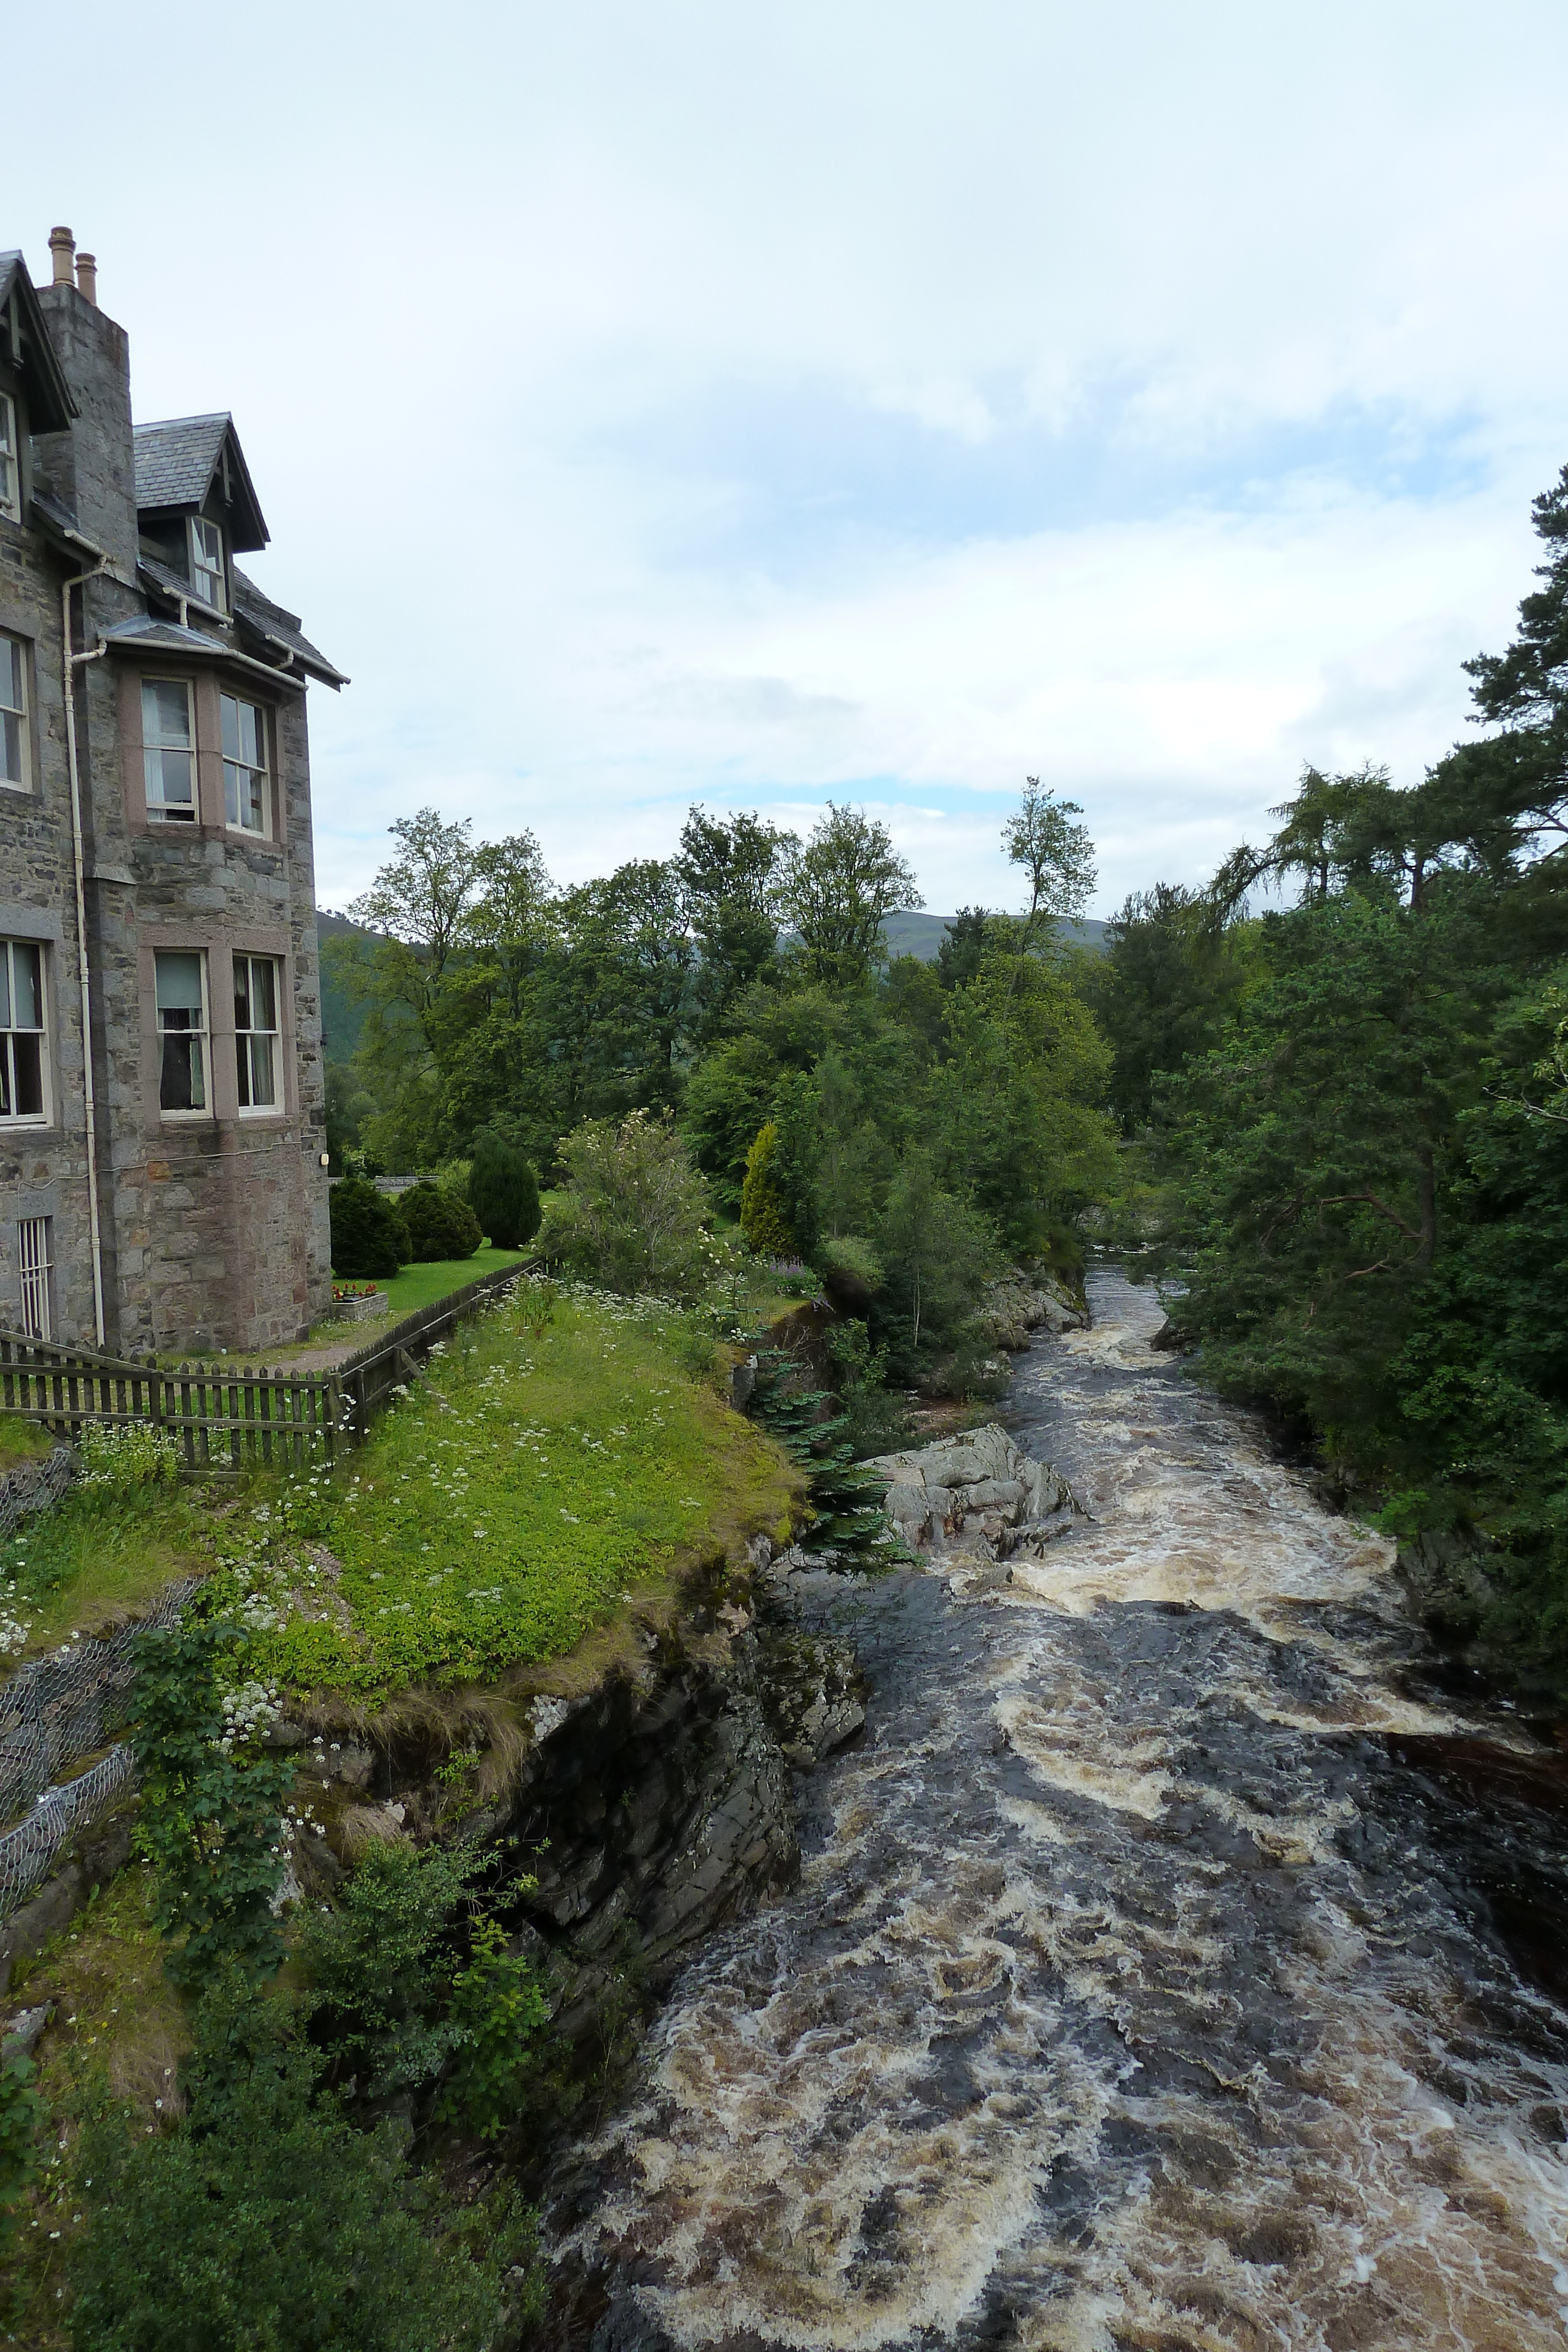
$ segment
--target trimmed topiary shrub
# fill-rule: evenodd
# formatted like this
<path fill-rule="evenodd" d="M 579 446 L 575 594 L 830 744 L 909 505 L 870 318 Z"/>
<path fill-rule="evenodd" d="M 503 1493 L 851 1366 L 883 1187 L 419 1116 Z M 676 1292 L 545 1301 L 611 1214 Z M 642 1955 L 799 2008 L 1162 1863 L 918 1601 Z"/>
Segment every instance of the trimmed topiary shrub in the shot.
<path fill-rule="evenodd" d="M 467 1203 L 434 1183 L 421 1182 L 402 1195 L 399 1209 L 411 1240 L 413 1258 L 417 1262 L 456 1260 L 473 1255 L 483 1237 L 479 1222 Z"/>
<path fill-rule="evenodd" d="M 497 1248 L 516 1248 L 533 1236 L 540 1222 L 541 1210 L 535 1173 L 519 1150 L 501 1138 L 486 1129 L 476 1139 L 467 1182 L 468 1198 L 483 1232 Z"/>
<path fill-rule="evenodd" d="M 741 1227 L 747 1242 L 759 1256 L 794 1258 L 799 1244 L 787 1216 L 776 1171 L 779 1139 L 776 1124 L 770 1119 L 760 1129 L 747 1153 L 741 1199 Z"/>
<path fill-rule="evenodd" d="M 364 1178 L 346 1177 L 330 1188 L 330 1215 L 333 1272 L 343 1278 L 392 1277 L 413 1254 L 406 1225 L 395 1204 Z"/>

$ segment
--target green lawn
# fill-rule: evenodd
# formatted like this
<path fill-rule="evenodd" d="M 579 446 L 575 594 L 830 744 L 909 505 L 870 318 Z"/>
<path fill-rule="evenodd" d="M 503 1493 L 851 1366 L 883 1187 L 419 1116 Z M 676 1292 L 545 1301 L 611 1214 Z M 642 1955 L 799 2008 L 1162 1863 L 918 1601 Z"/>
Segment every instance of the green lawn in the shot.
<path fill-rule="evenodd" d="M 527 1286 L 517 1303 L 465 1324 L 333 1479 L 291 1482 L 277 1507 L 252 1507 L 232 1569 L 237 1601 L 258 1631 L 247 1671 L 298 1689 L 384 1693 L 414 1681 L 482 1681 L 509 1665 L 559 1656 L 649 1587 L 664 1588 L 687 1558 L 764 1528 L 779 1535 L 794 1507 L 800 1481 L 773 1443 L 727 1407 L 693 1367 L 693 1342 L 677 1319 L 580 1291 L 554 1295 Z M 300 1568 L 299 1539 L 324 1545 L 332 1565 Z"/>
<path fill-rule="evenodd" d="M 469 1258 L 453 1261 L 431 1261 L 408 1265 L 395 1277 L 377 1281 L 377 1288 L 387 1295 L 391 1306 L 384 1320 L 389 1325 L 454 1293 L 499 1267 L 524 1263 L 531 1253 L 526 1250 L 499 1250 L 486 1241 Z M 378 1318 L 364 1326 L 367 1338 L 383 1318 Z"/>

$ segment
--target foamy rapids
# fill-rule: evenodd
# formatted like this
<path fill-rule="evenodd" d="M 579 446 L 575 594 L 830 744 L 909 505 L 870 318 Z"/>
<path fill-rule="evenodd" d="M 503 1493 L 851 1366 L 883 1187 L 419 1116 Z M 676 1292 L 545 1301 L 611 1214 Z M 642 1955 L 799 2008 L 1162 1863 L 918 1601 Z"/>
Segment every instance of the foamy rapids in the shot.
<path fill-rule="evenodd" d="M 1324 1511 L 1247 1414 L 1215 1402 L 1148 1344 L 1158 1302 L 1109 1270 L 1092 1280 L 1093 1328 L 1039 1346 L 1019 1370 L 1014 1430 L 1087 1494 L 1094 1518 L 998 1592 L 957 1600 L 938 1577 L 899 1576 L 849 1611 L 877 1685 L 865 1742 L 810 1782 L 801 1883 L 761 1916 L 714 1940 L 683 1976 L 648 2040 L 632 2100 L 572 2164 L 546 2230 L 558 2283 L 558 2342 L 616 2352 L 644 2347 L 936 2347 L 976 2344 L 1082 2352 L 1533 2352 L 1568 2341 L 1568 2017 L 1506 1916 L 1510 1887 L 1564 1893 L 1561 1822 L 1532 1787 L 1539 1746 L 1481 1700 L 1450 1708 L 1399 1612 L 1389 1544 Z"/>

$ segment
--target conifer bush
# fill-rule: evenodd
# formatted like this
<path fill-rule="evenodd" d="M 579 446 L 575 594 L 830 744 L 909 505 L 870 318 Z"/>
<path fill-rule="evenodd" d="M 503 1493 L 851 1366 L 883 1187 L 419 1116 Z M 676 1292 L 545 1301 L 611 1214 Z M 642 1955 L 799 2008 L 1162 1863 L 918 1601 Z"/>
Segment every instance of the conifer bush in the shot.
<path fill-rule="evenodd" d="M 532 1237 L 538 1228 L 541 1213 L 535 1172 L 519 1150 L 492 1131 L 485 1130 L 476 1139 L 467 1182 L 468 1199 L 481 1228 L 497 1248 L 517 1248 Z"/>
<path fill-rule="evenodd" d="M 364 1177 L 346 1177 L 330 1188 L 330 1215 L 333 1271 L 344 1278 L 393 1277 L 413 1254 L 408 1230 L 396 1205 Z"/>
<path fill-rule="evenodd" d="M 741 1196 L 741 1225 L 747 1240 L 758 1255 L 789 1258 L 797 1254 L 797 1241 L 787 1216 L 777 1172 L 779 1137 L 776 1123 L 770 1118 L 761 1127 L 747 1153 Z"/>
<path fill-rule="evenodd" d="M 466 1202 L 434 1183 L 421 1181 L 402 1195 L 398 1209 L 409 1234 L 413 1258 L 417 1262 L 448 1261 L 470 1257 L 478 1247 L 483 1237 L 479 1222 Z"/>

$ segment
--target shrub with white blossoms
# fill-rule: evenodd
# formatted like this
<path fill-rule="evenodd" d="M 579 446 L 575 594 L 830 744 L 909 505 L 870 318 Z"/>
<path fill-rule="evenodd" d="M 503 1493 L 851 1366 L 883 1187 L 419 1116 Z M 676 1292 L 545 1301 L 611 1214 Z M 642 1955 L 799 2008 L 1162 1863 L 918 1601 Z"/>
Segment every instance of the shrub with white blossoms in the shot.
<path fill-rule="evenodd" d="M 16 1612 L 16 1586 L 14 1580 L 0 1587 L 0 1660 L 12 1655 L 23 1649 L 30 1628 L 30 1621 L 22 1620 Z"/>
<path fill-rule="evenodd" d="M 251 1742 L 277 1721 L 282 1709 L 279 1692 L 252 1679 L 224 1695 L 221 1703 L 224 1729 L 217 1744 L 224 1753 L 232 1753 L 235 1745 Z"/>
<path fill-rule="evenodd" d="M 118 1496 L 131 1493 L 144 1486 L 177 1481 L 179 1475 L 179 1450 L 174 1437 L 148 1424 L 89 1423 L 82 1426 L 75 1444 L 82 1465 L 81 1486 Z"/>

